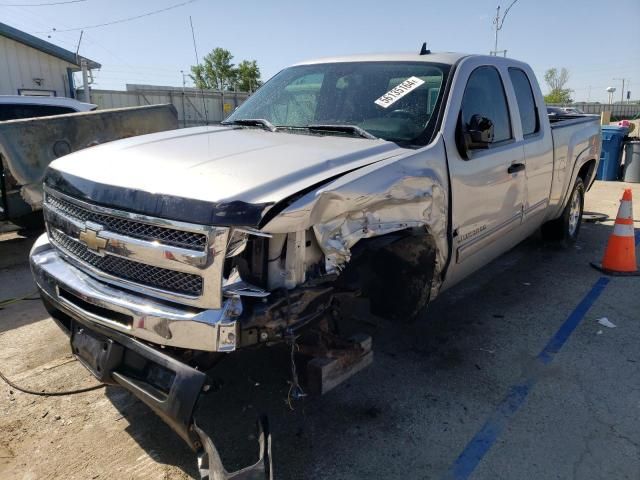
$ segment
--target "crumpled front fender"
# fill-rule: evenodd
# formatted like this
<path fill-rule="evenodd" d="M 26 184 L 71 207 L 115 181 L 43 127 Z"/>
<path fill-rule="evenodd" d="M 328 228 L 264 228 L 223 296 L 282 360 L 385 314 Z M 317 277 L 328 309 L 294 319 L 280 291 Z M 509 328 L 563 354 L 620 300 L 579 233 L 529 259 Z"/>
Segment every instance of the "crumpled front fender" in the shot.
<path fill-rule="evenodd" d="M 326 268 L 329 272 L 341 270 L 351 257 L 351 248 L 361 239 L 374 237 L 411 228 L 424 227 L 434 239 L 437 250 L 432 294 L 437 294 L 441 282 L 440 277 L 449 253 L 447 236 L 448 216 L 448 178 L 443 140 L 440 136 L 430 146 L 353 171 L 303 196 L 291 204 L 265 226 L 262 231 L 273 233 L 286 233 L 313 229 L 320 247 L 325 255 Z"/>

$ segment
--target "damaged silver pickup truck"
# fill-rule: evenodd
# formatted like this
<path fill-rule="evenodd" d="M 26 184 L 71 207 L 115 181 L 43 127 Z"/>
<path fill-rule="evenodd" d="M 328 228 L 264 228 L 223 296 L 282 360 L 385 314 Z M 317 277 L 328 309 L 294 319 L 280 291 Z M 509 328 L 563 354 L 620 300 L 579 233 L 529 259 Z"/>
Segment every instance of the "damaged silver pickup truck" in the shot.
<path fill-rule="evenodd" d="M 541 228 L 544 238 L 570 245 L 579 233 L 585 191 L 594 179 L 600 152 L 600 132 L 597 117 L 577 116 L 550 122 L 532 69 L 524 63 L 499 57 L 431 53 L 425 49 L 419 54 L 391 54 L 324 59 L 296 65 L 279 72 L 220 125 L 151 134 L 105 144 L 60 158 L 50 165 L 44 181 L 47 230 L 30 252 L 32 269 L 46 308 L 70 335 L 74 355 L 102 382 L 121 385 L 149 405 L 199 454 L 201 473 L 216 478 L 258 478 L 251 475 L 271 476 L 268 432 L 261 436 L 261 457 L 257 464 L 233 475 L 226 472 L 210 439 L 194 424 L 193 411 L 200 393 L 210 387 L 205 371 L 218 358 L 241 348 L 293 341 L 314 327 L 334 336 L 326 318 L 336 306 L 335 296 L 352 293 L 369 298 L 372 312 L 402 322 L 413 318 L 437 295 Z"/>

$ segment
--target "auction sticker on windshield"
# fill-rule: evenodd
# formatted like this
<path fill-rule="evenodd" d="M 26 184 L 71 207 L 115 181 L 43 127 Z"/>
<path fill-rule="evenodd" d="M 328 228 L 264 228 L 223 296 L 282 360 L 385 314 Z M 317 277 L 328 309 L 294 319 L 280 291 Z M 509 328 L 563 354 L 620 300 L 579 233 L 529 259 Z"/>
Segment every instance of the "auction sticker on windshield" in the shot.
<path fill-rule="evenodd" d="M 377 99 L 374 103 L 386 109 L 398 100 L 417 88 L 425 82 L 419 78 L 412 76 Z"/>

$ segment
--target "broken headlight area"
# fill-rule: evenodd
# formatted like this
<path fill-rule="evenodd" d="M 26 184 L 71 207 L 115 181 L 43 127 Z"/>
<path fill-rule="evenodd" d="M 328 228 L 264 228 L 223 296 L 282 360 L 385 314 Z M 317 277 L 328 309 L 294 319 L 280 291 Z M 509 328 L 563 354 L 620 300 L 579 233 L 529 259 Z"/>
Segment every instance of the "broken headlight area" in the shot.
<path fill-rule="evenodd" d="M 252 229 L 237 228 L 233 230 L 229 237 L 223 275 L 223 296 L 240 299 L 241 311 L 236 312 L 239 317 L 240 331 L 239 347 L 262 343 L 283 341 L 287 335 L 299 330 L 320 317 L 331 307 L 333 290 L 331 284 L 337 276 L 327 273 L 324 267 L 324 257 L 311 230 L 286 234 L 268 234 Z"/>

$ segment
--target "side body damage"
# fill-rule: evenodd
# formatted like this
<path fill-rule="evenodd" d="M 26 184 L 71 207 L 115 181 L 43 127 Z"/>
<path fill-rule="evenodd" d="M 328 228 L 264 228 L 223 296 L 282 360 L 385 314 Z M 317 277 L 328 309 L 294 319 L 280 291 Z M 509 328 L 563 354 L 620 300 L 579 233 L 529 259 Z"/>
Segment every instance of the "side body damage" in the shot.
<path fill-rule="evenodd" d="M 402 252 L 406 262 L 428 268 L 420 254 L 427 246 L 434 256 L 430 285 L 425 285 L 432 299 L 438 294 L 449 250 L 447 237 L 448 181 L 443 140 L 439 137 L 430 147 L 378 162 L 347 174 L 295 200 L 264 226 L 262 230 L 277 236 L 282 234 L 311 236 L 321 251 L 326 274 L 339 274 L 349 268 L 349 264 L 365 251 L 385 249 L 389 252 L 396 250 L 388 246 L 402 240 L 403 245 L 412 245 L 413 255 L 405 248 Z M 297 261 L 304 268 L 309 268 L 309 260 L 306 255 L 300 255 Z M 362 241 L 387 236 L 388 242 Z"/>

